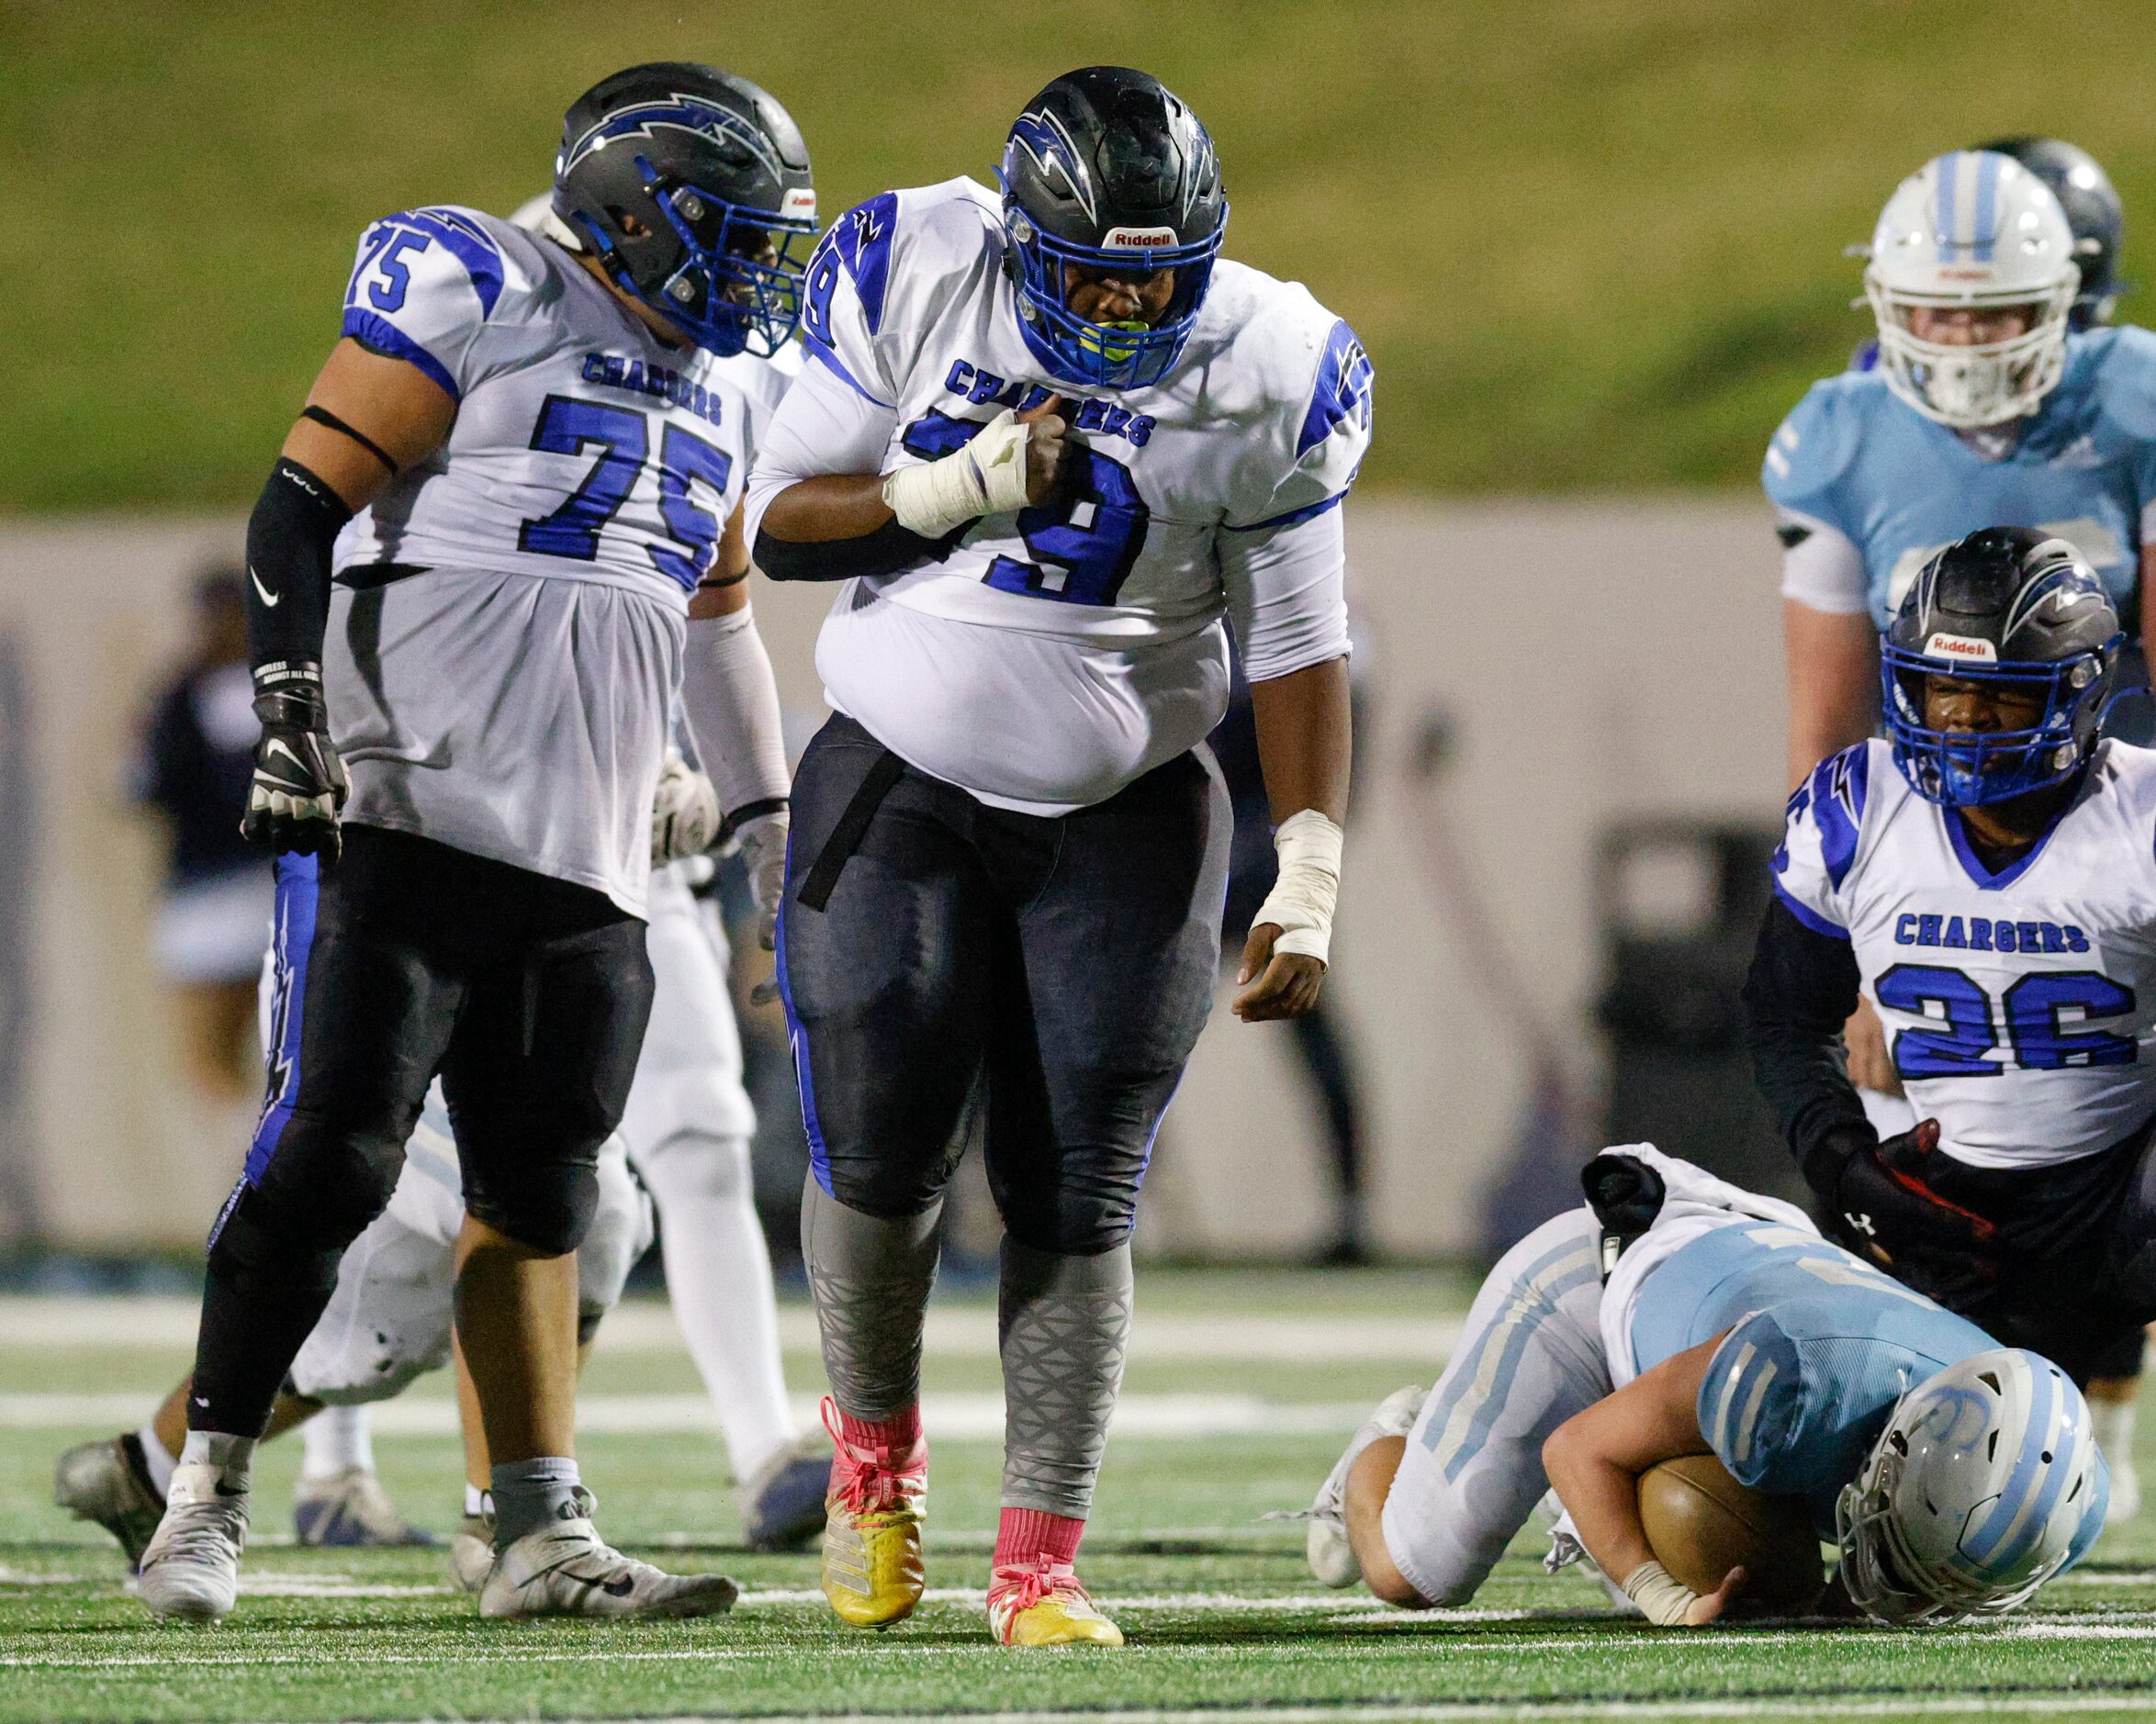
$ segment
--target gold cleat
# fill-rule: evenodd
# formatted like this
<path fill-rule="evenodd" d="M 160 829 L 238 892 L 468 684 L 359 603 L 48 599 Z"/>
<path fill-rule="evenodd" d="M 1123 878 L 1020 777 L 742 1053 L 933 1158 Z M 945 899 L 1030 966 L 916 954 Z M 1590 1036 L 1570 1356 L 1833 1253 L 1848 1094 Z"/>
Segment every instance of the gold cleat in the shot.
<path fill-rule="evenodd" d="M 826 1401 L 825 1422 L 832 1428 L 835 1449 L 822 1549 L 822 1586 L 834 1611 L 843 1621 L 857 1627 L 885 1629 L 911 1615 L 926 1589 L 921 1528 L 926 1517 L 926 1446 L 924 1440 L 904 1456 L 850 1445 L 837 1430 L 830 1402 Z"/>
<path fill-rule="evenodd" d="M 992 1635 L 1000 1644 L 1014 1646 L 1090 1645 L 1119 1649 L 1126 1643 L 1118 1627 L 1098 1609 L 1069 1565 L 1045 1562 L 1037 1567 L 995 1569 L 988 1606 Z"/>

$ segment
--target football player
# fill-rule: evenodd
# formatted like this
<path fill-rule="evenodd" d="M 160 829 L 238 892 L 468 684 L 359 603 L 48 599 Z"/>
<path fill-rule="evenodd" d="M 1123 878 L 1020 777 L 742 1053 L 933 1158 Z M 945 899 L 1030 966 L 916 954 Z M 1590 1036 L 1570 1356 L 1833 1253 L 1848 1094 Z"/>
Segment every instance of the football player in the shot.
<path fill-rule="evenodd" d="M 1432 1391 L 1399 1390 L 1358 1432 L 1320 1489 L 1308 1519 L 1312 1572 L 1328 1585 L 1364 1584 L 1385 1601 L 1415 1608 L 1466 1603 L 1551 1486 L 1567 1515 L 1551 1566 L 1583 1551 L 1641 1614 L 1661 1627 L 1705 1625 L 1743 1603 L 1741 1569 L 1703 1597 L 1671 1577 L 1648 1543 L 1638 1509 L 1638 1477 L 1665 1460 L 1711 1451 L 1746 1486 L 1806 1501 L 1822 1536 L 1839 1546 L 1838 1588 L 1856 1607 L 1881 1622 L 1942 1621 L 2011 1609 L 2085 1554 L 2102 1529 L 2107 1477 L 2082 1396 L 2060 1367 L 1993 1338 L 1824 1239 L 1799 1209 L 1744 1192 L 1642 1145 L 1603 1154 L 1585 1170 L 1590 1203 L 1543 1225 L 1503 1257 L 1478 1292 L 1458 1346 Z"/>
<path fill-rule="evenodd" d="M 555 207 L 577 251 L 476 211 L 433 207 L 385 218 L 363 236 L 336 344 L 250 524 L 251 646 L 263 726 L 247 828 L 276 852 L 296 1006 L 289 1087 L 265 1114 L 241 1179 L 212 1232 L 186 1441 L 139 1586 L 155 1614 L 213 1620 L 231 1608 L 247 1517 L 248 1462 L 288 1368 L 332 1293 L 340 1257 L 387 1203 L 428 1084 L 439 1071 L 454 1124 L 466 1213 L 458 1246 L 457 1327 L 485 1423 L 500 1552 L 479 1599 L 481 1614 L 700 1615 L 729 1607 L 736 1589 L 721 1576 L 679 1579 L 619 1555 L 598 1537 L 573 1458 L 576 1250 L 591 1221 L 597 1150 L 620 1122 L 652 1000 L 645 936 L 652 805 L 684 654 L 734 713 L 770 710 L 768 661 L 739 650 L 749 623 L 738 576 L 747 560 L 736 519 L 758 421 L 751 401 L 716 369 L 723 354 L 779 349 L 798 316 L 800 273 L 789 258 L 814 228 L 808 156 L 791 118 L 754 84 L 706 67 L 666 63 L 615 73 L 570 108 L 555 175 Z M 747 734 L 699 737 L 724 809 L 738 821 L 783 819 L 783 753 Z"/>
<path fill-rule="evenodd" d="M 1974 150 L 2011 157 L 2040 180 L 2059 198 L 2073 238 L 2075 260 L 2080 273 L 2079 291 L 2068 318 L 2070 330 L 2079 331 L 2111 322 L 2123 285 L 2118 277 L 2118 262 L 2123 241 L 2123 205 L 2106 172 L 2088 152 L 2064 140 L 2023 134 L 1973 146 Z M 1879 344 L 1876 334 L 1861 342 L 1851 358 L 1850 370 L 1868 371 L 1878 364 Z"/>
<path fill-rule="evenodd" d="M 810 263 L 802 330 L 810 359 L 759 453 L 746 513 L 757 564 L 771 577 L 841 582 L 816 657 L 834 713 L 799 766 L 778 966 L 813 1157 L 802 1226 L 837 1435 L 823 1586 L 843 1620 L 878 1627 L 905 1617 L 920 1598 L 927 1455 L 917 1398 L 922 1316 L 938 1262 L 937 1222 L 959 1128 L 980 1096 L 989 1179 L 1005 1223 L 1000 1307 L 1007 1457 L 988 1616 L 999 1642 L 1121 1644 L 1073 1572 L 1122 1368 L 1131 1308 L 1130 1228 L 1153 1134 L 1209 1009 L 1230 823 L 1218 773 L 1200 745 L 1225 709 L 1230 610 L 1250 678 L 1281 870 L 1245 945 L 1237 1013 L 1258 1020 L 1306 1012 L 1322 986 L 1335 899 L 1350 748 L 1342 509 L 1371 431 L 1372 367 L 1350 328 L 1306 292 L 1219 256 L 1229 207 L 1212 140 L 1189 106 L 1142 72 L 1094 66 L 1055 79 L 1027 104 L 1008 134 L 998 194 L 967 177 L 879 196 L 838 220 Z"/>
<path fill-rule="evenodd" d="M 2005 1340 L 2053 1357 L 2080 1383 L 2111 1386 L 2139 1357 L 2141 1326 L 2156 1315 L 2156 754 L 2097 733 L 2125 632 L 2105 583 L 2066 540 L 2012 526 L 1976 532 L 1935 555 L 1908 592 L 1881 650 L 1887 739 L 1858 744 L 1822 762 L 1793 796 L 1746 999 L 1757 1076 L 1808 1181 L 1843 1241 Z M 1919 1123 L 1882 1137 L 1850 1084 L 1835 1037 L 1860 994 L 1876 1008 Z M 2131 1397 L 2092 1397 L 2117 1495 L 2133 1500 Z"/>

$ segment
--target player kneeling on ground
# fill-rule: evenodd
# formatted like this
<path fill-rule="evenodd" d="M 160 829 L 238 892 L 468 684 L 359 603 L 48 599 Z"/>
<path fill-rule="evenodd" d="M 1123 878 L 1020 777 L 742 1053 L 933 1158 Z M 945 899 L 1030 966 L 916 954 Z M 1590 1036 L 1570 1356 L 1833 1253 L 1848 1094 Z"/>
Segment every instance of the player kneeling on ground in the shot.
<path fill-rule="evenodd" d="M 2040 530 L 2002 527 L 1978 531 L 1940 551 L 1917 577 L 1881 648 L 1888 739 L 1858 744 L 1823 762 L 1793 796 L 1745 1002 L 1757 1078 L 1832 1230 L 1850 1248 L 2008 1342 L 2055 1359 L 2080 1384 L 2128 1388 L 2144 1324 L 2156 1317 L 2156 754 L 2097 733 L 2125 633 L 2099 577 L 2072 545 Z M 1875 1004 L 1917 1124 L 1882 1140 L 1845 1071 L 1839 1034 L 1860 995 Z M 2131 1467 L 2132 1402 L 2094 1399 L 2098 1439 L 2128 1510 L 2139 1493 Z"/>
<path fill-rule="evenodd" d="M 466 1215 L 451 1125 L 438 1086 L 431 1092 L 387 1207 L 343 1254 L 329 1304 L 296 1358 L 264 1436 L 273 1438 L 299 1425 L 308 1433 L 373 1403 L 392 1398 L 450 1359 L 455 1249 Z M 181 1382 L 140 1430 L 80 1445 L 60 1457 L 54 1494 L 59 1506 L 107 1528 L 138 1564 L 162 1516 L 185 1436 L 187 1379 Z M 601 1146 L 597 1165 L 599 1196 L 591 1226 L 577 1251 L 578 1346 L 586 1349 L 654 1236 L 651 1201 L 630 1171 L 619 1133 Z M 295 1524 L 301 1543 L 338 1546 L 432 1543 L 395 1511 L 375 1473 L 363 1425 L 336 1471 L 317 1474 L 315 1443 L 295 1490 Z M 466 1453 L 477 1459 L 466 1484 L 467 1527 L 452 1553 L 461 1583 L 477 1593 L 491 1562 L 492 1548 L 473 1497 L 488 1486 L 483 1437 L 466 1428 Z"/>
<path fill-rule="evenodd" d="M 1747 1193 L 1642 1145 L 1598 1157 L 1584 1176 L 1596 1201 L 1546 1222 L 1500 1259 L 1476 1298 L 1460 1344 L 1433 1391 L 1401 1390 L 1359 1431 L 1318 1494 L 1309 1535 L 1311 1568 L 1329 1585 L 1364 1582 L 1380 1599 L 1413 1607 L 1466 1603 L 1552 1484 L 1587 1555 L 1656 1624 L 1702 1625 L 1742 1605 L 1753 1577 L 1727 1569 L 1705 1594 L 1671 1577 L 1695 1551 L 1654 1547 L 1642 1514 L 1641 1478 L 1677 1458 L 1712 1455 L 1745 1488 L 1802 1504 L 1818 1533 L 1840 1547 L 1837 1591 L 1879 1621 L 1943 1620 L 2010 1609 L 2084 1555 L 2102 1528 L 2109 1480 L 2082 1395 L 2058 1366 L 1992 1338 L 1827 1241 L 1792 1206 Z M 1760 1575 L 1761 1593 L 1791 1609 L 1817 1567 Z"/>

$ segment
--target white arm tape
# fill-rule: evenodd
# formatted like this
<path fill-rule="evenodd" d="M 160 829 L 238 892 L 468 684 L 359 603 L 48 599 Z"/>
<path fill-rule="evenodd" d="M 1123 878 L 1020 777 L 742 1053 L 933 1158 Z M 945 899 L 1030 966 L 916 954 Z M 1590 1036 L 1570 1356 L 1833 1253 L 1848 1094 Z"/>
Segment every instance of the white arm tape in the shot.
<path fill-rule="evenodd" d="M 1658 1561 L 1650 1560 L 1635 1568 L 1623 1582 L 1623 1590 L 1648 1620 L 1661 1627 L 1685 1626 L 1689 1608 L 1700 1596 L 1671 1576 Z"/>
<path fill-rule="evenodd" d="M 1031 426 L 1017 423 L 1014 410 L 1005 409 L 963 446 L 934 461 L 898 469 L 884 477 L 881 493 L 904 529 L 933 540 L 983 516 L 1013 511 L 1026 505 L 1027 446 Z"/>
<path fill-rule="evenodd" d="M 1282 823 L 1274 835 L 1279 870 L 1275 886 L 1252 919 L 1252 925 L 1269 923 L 1282 928 L 1273 948 L 1275 954 L 1306 955 L 1328 963 L 1330 940 L 1336 902 L 1343 845 L 1343 830 L 1317 809 L 1304 809 Z"/>
<path fill-rule="evenodd" d="M 790 778 L 778 693 L 769 655 L 754 625 L 751 607 L 716 617 L 689 620 L 685 640 L 682 707 L 701 765 L 717 791 L 721 811 L 730 815 L 744 807 L 788 796 Z"/>

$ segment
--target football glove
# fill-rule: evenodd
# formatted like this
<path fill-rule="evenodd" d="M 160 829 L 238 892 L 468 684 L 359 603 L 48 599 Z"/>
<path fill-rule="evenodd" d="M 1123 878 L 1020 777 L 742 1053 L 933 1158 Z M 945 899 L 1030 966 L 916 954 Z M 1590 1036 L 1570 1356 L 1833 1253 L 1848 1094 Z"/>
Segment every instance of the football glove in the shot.
<path fill-rule="evenodd" d="M 1881 1265 L 1921 1292 L 1947 1300 L 1985 1284 L 1996 1276 L 1996 1225 L 1938 1194 L 1926 1180 L 1926 1163 L 1937 1150 L 1939 1124 L 1927 1118 L 1908 1132 L 1872 1143 L 1868 1126 L 1836 1130 L 1814 1149 L 1804 1169 L 1807 1181 L 1829 1206 L 1845 1245 Z"/>
<path fill-rule="evenodd" d="M 253 710 L 263 730 L 253 752 L 253 773 L 241 831 L 246 839 L 280 854 L 319 855 L 333 863 L 341 854 L 339 813 L 349 794 L 349 778 L 331 741 L 319 666 L 285 663 L 258 671 Z M 264 674 L 274 671 L 276 678 L 264 687 Z"/>
<path fill-rule="evenodd" d="M 678 750 L 668 749 L 655 794 L 650 859 L 655 868 L 676 860 L 705 853 L 718 837 L 722 823 L 717 795 L 710 778 L 689 764 Z"/>
<path fill-rule="evenodd" d="M 757 914 L 760 946 L 767 951 L 776 951 L 778 919 L 786 884 L 786 858 L 791 813 L 783 808 L 755 816 L 742 824 L 736 834 Z M 779 996 L 776 974 L 753 988 L 750 1000 L 757 1004 L 767 1004 Z"/>

